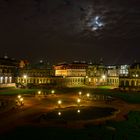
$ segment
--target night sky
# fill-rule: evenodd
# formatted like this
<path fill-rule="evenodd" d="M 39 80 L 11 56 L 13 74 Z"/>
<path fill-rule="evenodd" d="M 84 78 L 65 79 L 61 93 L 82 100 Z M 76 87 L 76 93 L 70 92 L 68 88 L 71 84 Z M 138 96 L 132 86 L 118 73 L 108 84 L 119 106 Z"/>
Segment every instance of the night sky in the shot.
<path fill-rule="evenodd" d="M 27 59 L 30 61 L 38 61 L 41 59 L 43 59 L 53 63 L 65 61 L 81 60 L 96 61 L 103 57 L 105 63 L 110 64 L 126 63 L 130 63 L 136 60 L 140 62 L 140 0 L 0 0 L 0 57 L 7 53 L 9 57 L 13 57 L 21 59 Z"/>

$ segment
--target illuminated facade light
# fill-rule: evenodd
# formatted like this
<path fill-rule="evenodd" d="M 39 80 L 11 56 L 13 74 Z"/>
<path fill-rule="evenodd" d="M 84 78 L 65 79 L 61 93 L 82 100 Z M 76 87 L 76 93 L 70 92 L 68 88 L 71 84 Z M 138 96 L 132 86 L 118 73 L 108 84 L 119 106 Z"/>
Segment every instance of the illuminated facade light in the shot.
<path fill-rule="evenodd" d="M 23 78 L 26 79 L 27 77 L 27 75 L 23 75 Z"/>
<path fill-rule="evenodd" d="M 102 75 L 102 79 L 106 79 L 106 76 L 104 75 Z"/>
<path fill-rule="evenodd" d="M 89 78 L 89 82 L 91 82 L 91 78 Z"/>

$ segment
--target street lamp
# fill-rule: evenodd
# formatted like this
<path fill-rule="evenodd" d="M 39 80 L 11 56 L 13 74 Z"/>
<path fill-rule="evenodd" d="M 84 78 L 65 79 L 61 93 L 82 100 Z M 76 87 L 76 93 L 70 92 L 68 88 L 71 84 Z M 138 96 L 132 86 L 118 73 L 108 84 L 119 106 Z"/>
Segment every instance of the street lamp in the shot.
<path fill-rule="evenodd" d="M 78 103 L 82 102 L 81 101 L 78 97 L 77 102 Z"/>
<path fill-rule="evenodd" d="M 80 113 L 80 110 L 78 108 L 77 113 Z"/>
<path fill-rule="evenodd" d="M 61 99 L 60 101 L 59 99 L 58 102 L 57 101 L 58 104 L 59 109 L 60 108 L 62 103 Z"/>
<path fill-rule="evenodd" d="M 20 101 L 20 105 L 23 105 L 23 98 L 20 98 L 19 101 Z"/>
<path fill-rule="evenodd" d="M 55 90 L 52 90 L 51 93 L 54 94 L 55 92 Z"/>
<path fill-rule="evenodd" d="M 61 104 L 63 102 L 60 100 L 58 100 L 58 104 Z"/>
<path fill-rule="evenodd" d="M 21 95 L 20 95 L 17 96 L 19 100 L 21 97 Z"/>
<path fill-rule="evenodd" d="M 80 90 L 79 95 L 80 97 L 82 93 L 82 92 Z"/>
<path fill-rule="evenodd" d="M 90 95 L 91 94 L 87 93 L 87 97 L 90 97 Z"/>
<path fill-rule="evenodd" d="M 38 91 L 38 95 L 42 94 L 41 93 L 41 91 Z"/>
<path fill-rule="evenodd" d="M 23 98 L 20 98 L 21 103 L 23 100 Z"/>
<path fill-rule="evenodd" d="M 61 116 L 61 112 L 58 112 L 58 115 Z"/>

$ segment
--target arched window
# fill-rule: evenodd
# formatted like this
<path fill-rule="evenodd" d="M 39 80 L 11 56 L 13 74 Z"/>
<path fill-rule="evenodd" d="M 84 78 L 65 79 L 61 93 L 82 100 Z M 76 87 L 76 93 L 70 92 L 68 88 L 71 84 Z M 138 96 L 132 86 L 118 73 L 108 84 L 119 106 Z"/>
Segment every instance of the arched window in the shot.
<path fill-rule="evenodd" d="M 133 79 L 131 82 L 131 86 L 135 86 L 135 83 Z"/>
<path fill-rule="evenodd" d="M 127 80 L 125 85 L 128 87 L 129 85 L 129 81 Z"/>
<path fill-rule="evenodd" d="M 124 86 L 124 82 L 123 79 L 120 83 L 120 86 Z"/>

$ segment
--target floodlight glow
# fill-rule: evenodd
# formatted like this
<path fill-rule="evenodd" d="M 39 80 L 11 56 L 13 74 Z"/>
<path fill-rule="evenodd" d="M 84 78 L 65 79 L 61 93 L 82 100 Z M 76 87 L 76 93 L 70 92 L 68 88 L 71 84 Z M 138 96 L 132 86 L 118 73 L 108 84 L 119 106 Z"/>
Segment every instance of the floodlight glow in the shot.
<path fill-rule="evenodd" d="M 20 98 L 20 101 L 23 101 L 23 98 Z"/>
<path fill-rule="evenodd" d="M 27 77 L 27 75 L 23 75 L 23 78 L 26 79 Z"/>
<path fill-rule="evenodd" d="M 104 75 L 102 75 L 102 78 L 105 79 L 107 77 Z"/>

